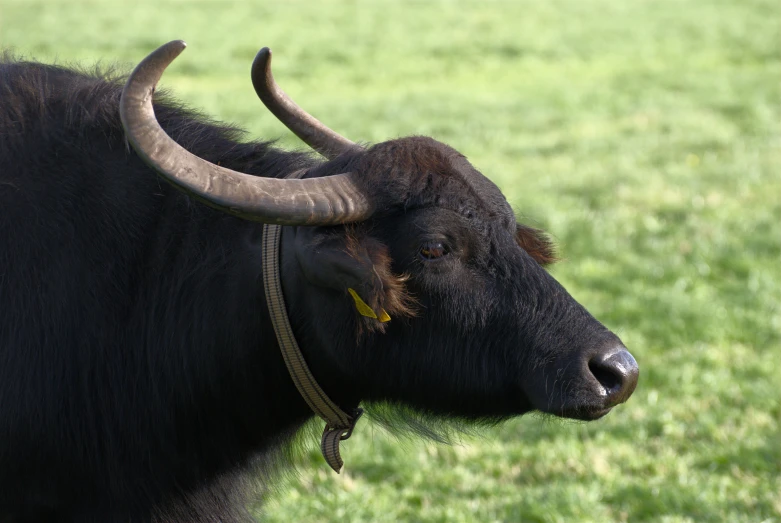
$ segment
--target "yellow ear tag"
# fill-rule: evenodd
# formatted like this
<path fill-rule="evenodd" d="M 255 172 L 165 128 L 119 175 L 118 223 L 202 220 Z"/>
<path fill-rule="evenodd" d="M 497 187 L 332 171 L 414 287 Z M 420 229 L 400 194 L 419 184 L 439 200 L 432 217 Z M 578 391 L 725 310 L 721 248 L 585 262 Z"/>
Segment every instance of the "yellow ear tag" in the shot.
<path fill-rule="evenodd" d="M 381 309 L 381 311 L 379 315 L 378 320 L 383 323 L 391 320 L 391 318 L 388 314 L 384 309 Z"/>
<path fill-rule="evenodd" d="M 354 289 L 348 287 L 348 291 L 354 299 L 355 305 L 358 311 L 361 315 L 375 319 L 379 319 L 376 314 L 360 297 Z"/>

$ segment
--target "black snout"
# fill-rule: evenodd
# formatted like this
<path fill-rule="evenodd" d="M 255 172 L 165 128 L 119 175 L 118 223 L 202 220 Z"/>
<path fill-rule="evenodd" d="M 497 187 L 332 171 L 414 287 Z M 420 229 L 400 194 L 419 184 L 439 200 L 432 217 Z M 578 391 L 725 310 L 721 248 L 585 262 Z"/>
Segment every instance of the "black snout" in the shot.
<path fill-rule="evenodd" d="M 604 408 L 610 408 L 626 401 L 636 388 L 639 372 L 637 363 L 632 355 L 622 346 L 596 355 L 589 360 L 588 368 L 604 390 L 605 398 Z"/>

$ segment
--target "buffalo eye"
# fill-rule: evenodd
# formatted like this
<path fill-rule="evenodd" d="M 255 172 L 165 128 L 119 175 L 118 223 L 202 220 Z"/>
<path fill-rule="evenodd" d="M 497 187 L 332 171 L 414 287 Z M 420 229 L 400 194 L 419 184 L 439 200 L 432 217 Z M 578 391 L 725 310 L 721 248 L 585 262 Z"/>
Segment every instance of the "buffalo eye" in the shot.
<path fill-rule="evenodd" d="M 430 241 L 423 244 L 420 249 L 419 254 L 424 260 L 432 260 L 440 258 L 448 254 L 449 252 L 448 248 L 441 242 Z"/>

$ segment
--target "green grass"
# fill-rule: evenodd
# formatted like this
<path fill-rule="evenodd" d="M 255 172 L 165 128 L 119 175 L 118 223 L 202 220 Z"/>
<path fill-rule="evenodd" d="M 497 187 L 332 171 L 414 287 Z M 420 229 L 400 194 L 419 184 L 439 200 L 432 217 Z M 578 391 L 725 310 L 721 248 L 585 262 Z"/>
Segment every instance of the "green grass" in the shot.
<path fill-rule="evenodd" d="M 603 420 L 591 424 L 551 421 L 534 416 L 516 420 L 450 447 L 420 440 L 398 443 L 378 427 L 364 422 L 343 449 L 348 468 L 340 477 L 329 472 L 313 444 L 262 511 L 270 522 L 315 521 L 438 522 L 547 521 L 781 522 L 781 5 L 775 0 L 691 1 L 568 0 L 511 2 L 445 1 L 304 2 L 0 0 L 0 44 L 41 59 L 90 64 L 99 59 L 131 65 L 164 41 L 182 37 L 191 45 L 163 79 L 184 100 L 219 118 L 240 123 L 256 135 L 281 138 L 284 147 L 302 147 L 257 101 L 249 83 L 249 64 L 260 45 L 273 47 L 275 76 L 295 99 L 338 131 L 356 140 L 376 141 L 407 134 L 429 134 L 460 149 L 504 190 L 522 217 L 551 231 L 566 258 L 552 272 L 582 303 L 622 337 L 641 365 L 641 380 L 633 399 Z"/>

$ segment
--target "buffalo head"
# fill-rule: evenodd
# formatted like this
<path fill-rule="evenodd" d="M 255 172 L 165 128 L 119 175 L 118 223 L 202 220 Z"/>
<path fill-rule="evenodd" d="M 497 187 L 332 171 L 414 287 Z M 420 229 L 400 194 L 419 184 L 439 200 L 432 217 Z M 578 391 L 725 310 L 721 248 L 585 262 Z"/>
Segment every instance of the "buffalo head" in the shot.
<path fill-rule="evenodd" d="M 253 82 L 260 97 L 277 117 L 328 160 L 309 169 L 300 179 L 273 179 L 242 174 L 201 160 L 179 146 L 156 124 L 150 96 L 163 71 L 185 46 L 175 41 L 152 53 L 131 75 L 122 98 L 121 112 L 128 138 L 138 153 L 168 181 L 211 206 L 251 220 L 288 225 L 283 234 L 282 277 L 290 318 L 311 369 L 335 400 L 348 404 L 363 400 L 401 403 L 432 414 L 473 418 L 501 418 L 536 410 L 577 419 L 597 419 L 631 395 L 638 380 L 638 366 L 619 338 L 591 316 L 543 267 L 555 258 L 545 234 L 518 223 L 502 192 L 453 148 L 427 137 L 402 138 L 363 148 L 338 135 L 300 109 L 276 86 L 269 70 L 270 52 L 261 50 L 253 66 Z"/>

